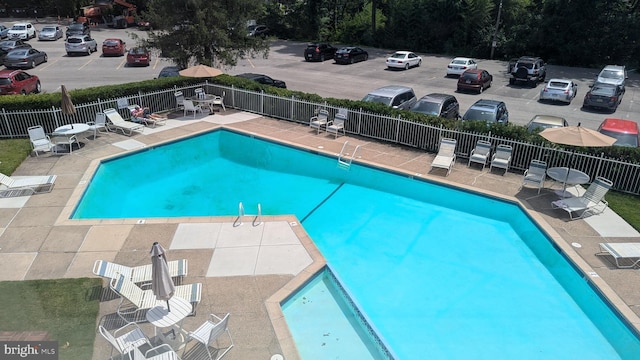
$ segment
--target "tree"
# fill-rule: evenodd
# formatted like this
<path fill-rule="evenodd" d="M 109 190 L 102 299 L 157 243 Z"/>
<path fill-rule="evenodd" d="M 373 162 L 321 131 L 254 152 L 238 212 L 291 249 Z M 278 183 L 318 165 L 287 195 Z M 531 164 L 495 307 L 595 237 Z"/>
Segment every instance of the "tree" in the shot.
<path fill-rule="evenodd" d="M 145 46 L 160 50 L 163 56 L 172 59 L 178 66 L 185 67 L 195 64 L 203 64 L 215 67 L 236 65 L 238 59 L 253 57 L 260 54 L 266 57 L 268 53 L 268 42 L 258 37 L 247 37 L 247 26 L 248 20 L 259 18 L 264 12 L 263 5 L 259 2 L 251 0 L 189 0 L 177 2 L 170 0 L 150 0 L 146 11 L 143 15 L 153 26 L 154 30 L 149 32 L 148 39 L 144 40 Z"/>

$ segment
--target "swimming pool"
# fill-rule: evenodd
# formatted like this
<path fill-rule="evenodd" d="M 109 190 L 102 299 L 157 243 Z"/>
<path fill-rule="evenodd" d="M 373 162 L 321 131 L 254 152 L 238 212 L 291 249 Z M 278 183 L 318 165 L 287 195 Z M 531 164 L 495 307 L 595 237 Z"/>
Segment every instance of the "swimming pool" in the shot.
<path fill-rule="evenodd" d="M 242 201 L 248 209 L 260 202 L 264 214 L 295 214 L 373 324 L 400 359 L 441 358 L 574 358 L 632 358 L 640 349 L 637 338 L 518 206 L 508 202 L 354 164 L 349 171 L 338 168 L 335 159 L 226 131 L 216 131 L 101 163 L 72 218 L 162 217 L 236 215 L 238 202 Z"/>

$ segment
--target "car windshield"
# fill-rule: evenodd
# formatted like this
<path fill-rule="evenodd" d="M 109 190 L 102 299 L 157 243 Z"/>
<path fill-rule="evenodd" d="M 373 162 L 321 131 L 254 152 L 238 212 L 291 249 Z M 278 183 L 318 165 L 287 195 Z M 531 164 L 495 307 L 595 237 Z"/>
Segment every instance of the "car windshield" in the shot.
<path fill-rule="evenodd" d="M 622 71 L 608 70 L 603 70 L 600 75 L 600 77 L 609 79 L 613 79 L 620 80 L 624 79 L 624 76 Z"/>
<path fill-rule="evenodd" d="M 464 65 L 466 64 L 466 60 L 456 60 L 454 59 L 451 63 L 451 64 L 458 65 Z"/>
<path fill-rule="evenodd" d="M 363 101 L 370 102 L 375 102 L 384 104 L 390 106 L 391 104 L 392 98 L 378 95 L 369 94 L 363 98 Z"/>
<path fill-rule="evenodd" d="M 69 26 L 69 29 L 72 30 L 83 30 L 83 25 L 81 24 L 73 24 Z"/>
<path fill-rule="evenodd" d="M 13 50 L 7 55 L 10 56 L 26 56 L 28 52 L 27 50 Z"/>
<path fill-rule="evenodd" d="M 12 30 L 25 30 L 26 28 L 26 26 L 22 25 L 14 25 L 12 28 Z"/>
<path fill-rule="evenodd" d="M 619 146 L 638 147 L 638 138 L 637 134 L 627 134 L 609 131 L 602 129 L 599 132 L 608 136 L 616 138 L 618 140 L 613 144 Z"/>
<path fill-rule="evenodd" d="M 427 101 L 421 101 L 417 103 L 411 108 L 411 111 L 418 112 L 426 114 L 439 115 L 440 107 L 440 103 L 433 102 Z"/>
<path fill-rule="evenodd" d="M 83 39 L 79 38 L 68 38 L 67 41 L 69 43 L 82 43 L 83 41 Z"/>
<path fill-rule="evenodd" d="M 560 88 L 564 89 L 565 88 L 569 86 L 569 83 L 566 82 L 552 81 L 549 83 L 549 87 Z"/>
<path fill-rule="evenodd" d="M 528 126 L 528 131 L 532 132 L 533 131 L 536 129 L 540 129 L 553 128 L 561 127 L 561 126 L 557 124 L 543 123 L 535 122 L 531 122 Z"/>
<path fill-rule="evenodd" d="M 465 80 L 475 80 L 478 78 L 478 74 L 476 73 L 468 73 L 464 72 L 460 78 L 460 79 Z"/>
<path fill-rule="evenodd" d="M 105 40 L 103 44 L 103 45 L 110 46 L 115 46 L 119 45 L 119 42 L 116 40 Z"/>
<path fill-rule="evenodd" d="M 56 30 L 56 28 L 54 27 L 43 27 L 41 30 L 41 32 L 55 32 Z"/>
<path fill-rule="evenodd" d="M 528 63 L 524 62 L 526 63 L 518 63 L 517 67 L 520 68 L 520 67 L 524 67 L 528 69 L 532 69 L 533 67 L 533 63 Z"/>
<path fill-rule="evenodd" d="M 596 95 L 607 96 L 614 96 L 615 94 L 615 87 L 611 86 L 593 86 L 591 90 L 591 93 Z"/>
<path fill-rule="evenodd" d="M 146 50 L 142 48 L 134 48 L 130 50 L 130 54 L 138 55 L 142 55 L 146 54 Z"/>
<path fill-rule="evenodd" d="M 406 56 L 406 54 L 402 53 L 396 53 L 392 55 L 391 58 L 400 59 L 404 59 Z"/>
<path fill-rule="evenodd" d="M 3 85 L 11 85 L 11 80 L 8 78 L 0 78 L 0 86 Z"/>
<path fill-rule="evenodd" d="M 483 109 L 470 109 L 465 113 L 464 118 L 464 120 L 481 120 L 489 122 L 493 122 L 496 121 L 495 118 L 495 112 L 491 110 Z"/>

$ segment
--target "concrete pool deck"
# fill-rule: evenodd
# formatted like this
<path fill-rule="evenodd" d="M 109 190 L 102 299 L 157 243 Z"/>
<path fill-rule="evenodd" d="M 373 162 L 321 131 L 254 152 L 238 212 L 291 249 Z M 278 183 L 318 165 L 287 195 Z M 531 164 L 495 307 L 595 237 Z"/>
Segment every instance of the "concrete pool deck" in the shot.
<path fill-rule="evenodd" d="M 338 154 L 346 140 L 352 146 L 361 145 L 356 160 L 469 189 L 520 200 L 558 244 L 614 301 L 620 303 L 622 312 L 639 328 L 640 289 L 632 285 L 640 279 L 639 271 L 617 269 L 606 257 L 595 256 L 600 242 L 640 242 L 640 235 L 610 210 L 584 220 L 569 221 L 566 212 L 552 209 L 550 203 L 557 198 L 553 190 L 561 187 L 549 180 L 539 196 L 533 188 L 520 189 L 521 173 L 492 172 L 475 166 L 467 167 L 465 159 L 460 158 L 447 178 L 444 170 L 428 171 L 434 155 L 418 150 L 350 136 L 335 138 L 331 135 L 319 134 L 305 125 L 266 118 L 253 114 L 230 110 L 211 116 L 171 118 L 165 125 L 128 137 L 118 133 L 100 134 L 95 140 L 89 135 L 80 149 L 64 155 L 44 154 L 27 158 L 15 172 L 13 176 L 54 174 L 58 176 L 53 192 L 26 197 L 0 199 L 0 280 L 15 280 L 90 277 L 94 260 L 110 260 L 129 265 L 148 264 L 148 250 L 155 240 L 170 250 L 169 259 L 187 258 L 189 262 L 189 273 L 183 283 L 203 282 L 203 295 L 195 316 L 185 319 L 183 328 L 194 329 L 205 320 L 209 313 L 231 313 L 230 329 L 236 346 L 224 357 L 230 359 L 268 359 L 275 354 L 284 354 L 286 359 L 297 359 L 296 352 L 283 319 L 277 316 L 277 302 L 324 264 L 324 260 L 294 216 L 265 217 L 260 225 L 253 225 L 254 216 L 245 216 L 243 226 L 234 226 L 235 217 L 107 220 L 67 220 L 74 204 L 80 197 L 90 175 L 100 159 L 223 126 L 263 136 L 328 154 Z M 118 302 L 106 288 L 102 296 L 99 322 L 115 328 L 117 321 L 114 312 Z M 110 357 L 110 345 L 98 334 L 94 347 L 94 360 Z M 185 359 L 196 356 L 189 344 Z M 150 324 L 142 324 L 148 335 L 154 332 Z"/>

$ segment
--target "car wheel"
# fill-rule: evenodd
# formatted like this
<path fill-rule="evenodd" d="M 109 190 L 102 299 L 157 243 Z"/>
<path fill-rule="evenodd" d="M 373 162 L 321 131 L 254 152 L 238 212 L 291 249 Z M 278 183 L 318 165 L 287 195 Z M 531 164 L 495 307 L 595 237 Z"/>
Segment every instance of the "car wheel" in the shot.
<path fill-rule="evenodd" d="M 491 80 L 488 84 L 487 88 L 491 87 L 492 86 L 492 82 Z"/>
<path fill-rule="evenodd" d="M 353 64 L 354 63 L 354 59 L 352 56 L 350 59 L 350 64 Z"/>
<path fill-rule="evenodd" d="M 419 60 L 416 66 L 419 67 L 421 66 L 421 60 Z"/>
<path fill-rule="evenodd" d="M 40 93 L 41 91 L 41 84 L 39 80 L 38 80 L 36 84 L 36 87 L 34 91 L 36 93 Z"/>
<path fill-rule="evenodd" d="M 362 61 L 367 61 L 368 59 L 368 54 L 364 56 L 364 60 Z"/>
<path fill-rule="evenodd" d="M 410 66 L 408 62 L 407 65 L 406 63 L 404 69 L 407 70 L 411 67 Z"/>
<path fill-rule="evenodd" d="M 26 91 L 24 89 L 22 90 L 21 91 L 21 95 L 27 95 Z"/>
<path fill-rule="evenodd" d="M 512 78 L 509 79 L 509 84 L 512 85 L 516 84 L 515 83 L 515 80 Z"/>
<path fill-rule="evenodd" d="M 325 57 L 323 53 L 320 57 L 320 61 L 323 62 L 325 61 Z"/>
<path fill-rule="evenodd" d="M 31 69 L 35 67 L 35 63 L 32 59 L 32 61 L 30 61 L 29 65 L 29 69 L 30 67 Z"/>
<path fill-rule="evenodd" d="M 479 88 L 479 89 L 478 93 L 481 94 L 483 93 L 484 89 L 484 85 L 481 84 Z"/>
<path fill-rule="evenodd" d="M 45 55 L 43 61 L 44 62 L 48 62 L 48 55 Z"/>

